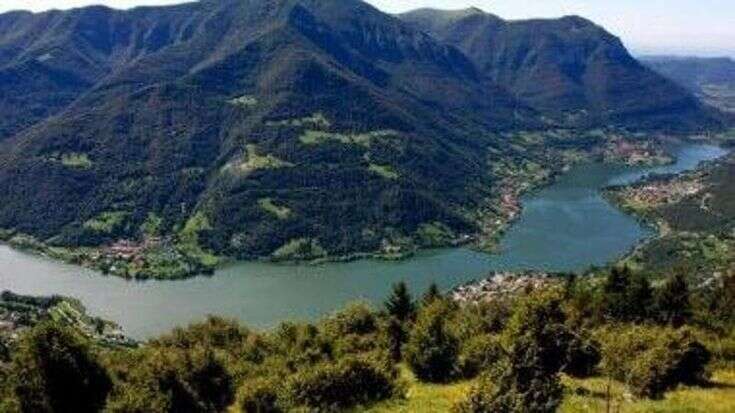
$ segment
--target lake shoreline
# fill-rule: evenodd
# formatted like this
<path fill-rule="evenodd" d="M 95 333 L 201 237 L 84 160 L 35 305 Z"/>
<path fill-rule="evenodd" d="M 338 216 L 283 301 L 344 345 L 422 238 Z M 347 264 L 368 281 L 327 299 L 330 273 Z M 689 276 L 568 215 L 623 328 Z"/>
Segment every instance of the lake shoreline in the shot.
<path fill-rule="evenodd" d="M 121 240 L 109 246 L 85 247 L 54 247 L 38 240 L 33 236 L 5 229 L 0 229 L 0 244 L 21 251 L 97 271 L 106 276 L 114 276 L 133 281 L 173 281 L 213 275 L 226 266 L 240 262 L 257 262 L 298 266 L 303 265 L 318 265 L 353 262 L 363 260 L 381 260 L 389 262 L 408 260 L 420 252 L 448 248 L 466 247 L 481 253 L 498 254 L 501 240 L 520 217 L 524 209 L 524 199 L 545 188 L 552 186 L 572 168 L 580 165 L 598 163 L 615 165 L 642 166 L 651 167 L 674 163 L 675 159 L 668 154 L 662 154 L 661 149 L 654 150 L 648 157 L 641 156 L 639 152 L 633 151 L 624 155 L 616 153 L 605 145 L 590 148 L 584 159 L 573 162 L 547 166 L 541 179 L 526 179 L 500 190 L 496 196 L 486 203 L 500 206 L 499 215 L 493 216 L 491 228 L 487 229 L 487 218 L 478 218 L 478 226 L 482 229 L 475 234 L 459 234 L 429 245 L 412 244 L 408 246 L 394 249 L 368 252 L 354 252 L 349 254 L 298 259 L 280 259 L 270 255 L 242 260 L 233 257 L 214 255 L 202 251 L 194 256 L 184 253 L 170 240 L 164 243 L 173 254 L 178 256 L 174 263 L 178 269 L 161 272 L 148 269 L 131 273 L 126 268 L 134 260 L 146 261 L 147 257 L 145 252 L 136 256 L 115 251 L 119 244 L 135 244 L 131 241 Z M 636 146 L 624 139 L 627 145 Z M 203 260 L 199 255 L 207 255 Z"/>
<path fill-rule="evenodd" d="M 617 259 L 650 235 L 635 218 L 618 210 L 600 196 L 600 190 L 619 179 L 639 176 L 651 168 L 632 168 L 603 164 L 586 164 L 575 168 L 558 177 L 553 185 L 529 193 L 524 198 L 524 210 L 503 239 L 499 253 L 491 255 L 466 248 L 419 250 L 411 259 L 396 261 L 365 259 L 347 262 L 300 265 L 254 261 L 243 262 L 229 261 L 217 270 L 215 276 L 194 277 L 170 282 L 126 280 L 30 254 L 22 253 L 4 246 L 0 248 L 0 288 L 27 295 L 65 295 L 80 299 L 92 314 L 120 323 L 126 333 L 135 339 L 145 339 L 201 319 L 209 313 L 236 319 L 256 328 L 268 328 L 282 321 L 307 321 L 319 318 L 355 299 L 379 304 L 389 294 L 391 284 L 403 280 L 416 295 L 420 294 L 434 282 L 446 291 L 496 272 L 518 272 L 528 269 L 551 273 L 584 271 L 593 266 L 602 266 Z M 702 145 L 688 145 L 681 149 L 682 157 L 671 169 L 690 168 L 701 160 L 719 156 L 723 152 L 719 148 Z"/>

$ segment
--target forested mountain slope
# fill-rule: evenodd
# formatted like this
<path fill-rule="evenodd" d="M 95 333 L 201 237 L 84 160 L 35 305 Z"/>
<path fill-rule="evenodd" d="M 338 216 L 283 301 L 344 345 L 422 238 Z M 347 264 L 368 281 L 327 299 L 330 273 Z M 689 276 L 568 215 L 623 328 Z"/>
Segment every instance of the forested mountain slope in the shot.
<path fill-rule="evenodd" d="M 441 245 L 478 231 L 477 212 L 494 188 L 491 164 L 519 156 L 519 147 L 505 143 L 505 132 L 546 128 L 550 125 L 637 126 L 643 129 L 696 130 L 711 126 L 711 120 L 690 95 L 637 64 L 614 38 L 581 18 L 529 23 L 538 30 L 503 30 L 508 46 L 483 52 L 481 35 L 471 44 L 457 43 L 444 28 L 420 27 L 415 18 L 390 16 L 358 0 L 222 0 L 122 11 L 99 7 L 41 13 L 12 12 L 0 16 L 0 228 L 30 235 L 47 244 L 67 247 L 104 245 L 119 240 L 171 240 L 184 255 L 218 254 L 241 257 L 314 258 L 362 252 L 401 250 L 404 244 Z M 508 61 L 510 55 L 537 62 L 531 68 Z M 507 24 L 482 14 L 483 21 Z"/>
<path fill-rule="evenodd" d="M 399 16 L 414 27 L 430 33 L 438 39 L 459 48 L 475 63 L 480 74 L 493 83 L 504 85 L 519 99 L 555 121 L 573 125 L 612 124 L 640 129 L 648 127 L 688 128 L 705 122 L 707 117 L 696 100 L 682 88 L 643 66 L 631 56 L 618 38 L 588 20 L 574 16 L 557 19 L 545 19 L 508 21 L 474 8 L 457 11 L 421 9 Z"/>

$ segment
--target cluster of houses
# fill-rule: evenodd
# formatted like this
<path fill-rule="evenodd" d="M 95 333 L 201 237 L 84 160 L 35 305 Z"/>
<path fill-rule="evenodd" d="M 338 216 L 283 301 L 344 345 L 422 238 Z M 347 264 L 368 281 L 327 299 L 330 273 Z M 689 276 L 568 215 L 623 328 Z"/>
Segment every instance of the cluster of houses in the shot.
<path fill-rule="evenodd" d="M 490 302 L 546 287 L 552 283 L 558 282 L 558 279 L 553 278 L 550 274 L 542 272 L 525 272 L 521 273 L 507 272 L 495 272 L 484 279 L 460 286 L 450 292 L 450 297 L 455 301 L 462 304 L 467 303 L 475 303 Z"/>

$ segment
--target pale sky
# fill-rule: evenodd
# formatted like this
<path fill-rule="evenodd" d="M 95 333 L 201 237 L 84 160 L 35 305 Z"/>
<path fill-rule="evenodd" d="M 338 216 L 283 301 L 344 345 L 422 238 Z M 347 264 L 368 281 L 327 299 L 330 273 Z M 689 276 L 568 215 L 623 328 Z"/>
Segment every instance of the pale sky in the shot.
<path fill-rule="evenodd" d="M 735 0 L 367 0 L 386 12 L 400 12 L 420 7 L 429 7 L 453 9 L 475 6 L 508 19 L 515 19 L 535 17 L 555 17 L 572 14 L 584 16 L 596 22 L 622 38 L 628 47 L 636 54 L 653 53 L 711 55 L 729 55 L 735 57 Z M 117 8 L 127 8 L 138 5 L 171 4 L 183 2 L 180 0 L 0 0 L 0 12 L 18 9 L 40 11 L 52 8 L 64 9 L 93 4 L 104 4 Z"/>

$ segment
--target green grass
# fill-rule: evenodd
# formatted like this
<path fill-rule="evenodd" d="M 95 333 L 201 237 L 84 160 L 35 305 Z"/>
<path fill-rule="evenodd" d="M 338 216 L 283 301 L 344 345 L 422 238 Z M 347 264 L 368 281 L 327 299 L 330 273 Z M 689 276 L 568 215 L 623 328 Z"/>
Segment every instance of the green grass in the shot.
<path fill-rule="evenodd" d="M 444 385 L 434 384 L 427 384 L 419 382 L 407 367 L 401 366 L 400 370 L 402 379 L 406 385 L 406 392 L 404 397 L 376 404 L 356 411 L 362 411 L 370 413 L 390 413 L 447 412 L 451 411 L 452 406 L 463 399 L 471 386 L 471 382 L 466 381 Z"/>
<path fill-rule="evenodd" d="M 433 222 L 420 225 L 417 234 L 422 245 L 430 247 L 437 247 L 446 245 L 454 239 L 454 234 L 450 228 L 442 223 L 438 222 Z"/>
<path fill-rule="evenodd" d="M 317 129 L 329 129 L 332 124 L 323 113 L 318 112 L 308 117 L 293 119 L 289 119 L 277 121 L 267 121 L 266 126 L 277 127 L 289 126 L 296 127 L 311 127 Z"/>
<path fill-rule="evenodd" d="M 83 153 L 66 153 L 61 155 L 60 160 L 62 165 L 69 168 L 76 169 L 86 170 L 91 168 L 93 164 L 88 155 Z"/>
<path fill-rule="evenodd" d="M 179 232 L 177 248 L 183 254 L 198 261 L 202 265 L 207 268 L 215 268 L 220 262 L 219 258 L 212 254 L 203 250 L 199 242 L 199 232 L 211 229 L 211 226 L 206 216 L 202 212 L 198 212 L 189 218 L 183 229 Z"/>
<path fill-rule="evenodd" d="M 327 256 L 327 252 L 316 240 L 304 238 L 298 238 L 290 241 L 275 251 L 272 255 L 273 259 L 278 260 L 298 260 L 324 258 L 323 257 Z"/>
<path fill-rule="evenodd" d="M 365 133 L 347 134 L 308 129 L 300 137 L 300 142 L 306 145 L 316 145 L 331 141 L 347 144 L 369 147 L 374 140 L 382 138 L 390 138 L 400 136 L 397 132 L 390 130 L 378 130 Z"/>
<path fill-rule="evenodd" d="M 257 106 L 258 102 L 257 98 L 253 96 L 249 95 L 243 95 L 243 96 L 230 100 L 229 103 L 236 106 L 244 108 L 251 108 Z"/>
<path fill-rule="evenodd" d="M 271 198 L 263 198 L 258 201 L 259 206 L 267 212 L 282 220 L 288 219 L 292 215 L 292 211 L 288 208 L 284 206 L 279 206 L 275 204 Z"/>
<path fill-rule="evenodd" d="M 247 151 L 246 160 L 239 165 L 239 172 L 248 173 L 258 170 L 275 169 L 293 167 L 293 164 L 279 159 L 271 154 L 262 155 L 258 154 L 257 147 L 254 145 L 247 145 Z"/>
<path fill-rule="evenodd" d="M 384 165 L 370 164 L 369 169 L 372 172 L 386 179 L 391 180 L 399 179 L 399 175 L 392 166 Z"/>
<path fill-rule="evenodd" d="M 114 230 L 120 226 L 129 215 L 127 212 L 121 212 L 104 212 L 94 218 L 87 221 L 83 224 L 84 228 L 100 233 L 111 234 Z"/>
<path fill-rule="evenodd" d="M 690 413 L 728 413 L 735 412 L 735 370 L 719 370 L 713 374 L 711 387 L 689 387 L 683 386 L 674 391 L 667 393 L 663 400 L 636 400 L 627 396 L 624 386 L 615 382 L 610 383 L 607 379 L 599 378 L 580 380 L 565 378 L 564 382 L 569 391 L 559 412 L 564 413 L 605 412 L 607 405 L 607 389 L 610 384 L 611 405 L 614 407 L 609 411 L 624 413 L 648 413 L 667 412 Z"/>
<path fill-rule="evenodd" d="M 661 413 L 665 412 L 688 413 L 735 413 L 735 369 L 717 370 L 713 375 L 710 387 L 682 387 L 670 392 L 661 400 L 638 400 L 629 398 L 622 383 L 610 382 L 606 378 L 573 379 L 565 377 L 563 382 L 567 390 L 564 401 L 558 412 L 563 413 L 575 413 L 606 412 L 606 391 L 609 383 L 611 399 L 615 402 L 611 412 L 624 413 Z M 407 368 L 401 366 L 401 376 L 406 385 L 406 393 L 404 398 L 398 398 L 357 410 L 371 413 L 450 412 L 453 406 L 464 398 L 471 386 L 471 380 L 443 385 L 420 383 Z"/>

